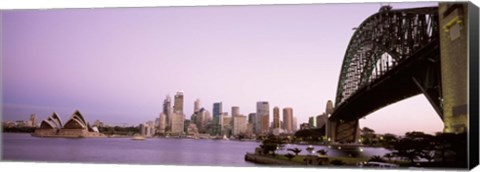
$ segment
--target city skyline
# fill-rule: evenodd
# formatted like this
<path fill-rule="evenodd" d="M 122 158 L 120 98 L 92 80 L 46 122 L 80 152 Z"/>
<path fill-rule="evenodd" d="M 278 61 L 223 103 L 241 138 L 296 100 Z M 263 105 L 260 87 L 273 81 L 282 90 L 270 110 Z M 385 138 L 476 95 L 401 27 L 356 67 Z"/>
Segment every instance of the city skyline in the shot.
<path fill-rule="evenodd" d="M 256 102 L 269 101 L 270 121 L 273 121 L 272 107 L 292 107 L 298 124 L 308 121 L 308 117 L 323 114 L 327 100 L 334 100 L 341 64 L 353 27 L 357 26 L 368 16 L 378 11 L 380 5 L 376 3 L 337 5 L 333 4 L 260 6 L 143 8 L 139 11 L 130 8 L 118 9 L 75 9 L 42 11 L 32 10 L 2 12 L 4 40 L 3 55 L 3 120 L 25 119 L 34 112 L 42 119 L 55 112 L 66 119 L 74 109 L 79 109 L 92 120 L 98 119 L 108 123 L 128 123 L 135 125 L 156 118 L 162 111 L 162 103 L 166 94 L 173 96 L 176 91 L 184 90 L 183 111 L 187 120 L 194 113 L 194 100 L 199 99 L 202 107 L 213 113 L 213 102 L 221 102 L 226 112 L 233 106 L 238 106 L 241 114 L 246 115 L 256 112 Z M 382 133 L 402 134 L 407 131 L 417 130 L 429 132 L 441 131 L 443 124 L 422 94 L 376 111 L 359 122 L 361 127 L 366 126 Z M 345 14 L 339 18 L 348 21 L 338 25 L 329 25 L 336 20 L 328 19 L 327 13 L 336 10 L 357 10 L 357 15 Z M 393 8 L 428 6 L 434 3 L 392 3 Z M 415 116 L 420 122 L 401 127 L 393 122 L 400 120 L 413 120 Z M 342 32 L 336 35 L 328 33 Z M 427 121 L 432 122 L 420 126 Z"/>

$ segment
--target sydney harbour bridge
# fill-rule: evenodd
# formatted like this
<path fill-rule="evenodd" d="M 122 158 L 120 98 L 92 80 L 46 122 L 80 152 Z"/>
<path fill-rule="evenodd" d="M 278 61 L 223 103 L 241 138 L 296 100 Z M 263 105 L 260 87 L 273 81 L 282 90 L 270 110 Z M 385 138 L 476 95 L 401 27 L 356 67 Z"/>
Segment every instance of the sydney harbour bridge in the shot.
<path fill-rule="evenodd" d="M 410 97 L 420 94 L 425 96 L 444 123 L 444 132 L 455 133 L 460 133 L 468 131 L 467 106 L 467 83 L 468 79 L 467 70 L 467 51 L 468 5 L 461 3 L 440 3 L 438 7 L 430 7 L 406 9 L 393 9 L 389 6 L 384 6 L 376 13 L 367 18 L 356 28 L 345 53 L 338 83 L 334 110 L 328 119 L 326 130 L 327 136 L 335 142 L 348 143 L 358 142 L 359 137 L 359 119 L 381 108 Z"/>

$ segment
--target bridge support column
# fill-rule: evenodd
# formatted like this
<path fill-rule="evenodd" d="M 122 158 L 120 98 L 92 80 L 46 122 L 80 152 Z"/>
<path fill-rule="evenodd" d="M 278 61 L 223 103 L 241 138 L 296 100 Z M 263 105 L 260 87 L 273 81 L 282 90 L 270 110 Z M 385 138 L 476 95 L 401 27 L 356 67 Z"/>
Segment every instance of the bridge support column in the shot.
<path fill-rule="evenodd" d="M 468 78 L 467 71 L 468 61 L 467 56 L 468 38 L 467 34 L 468 22 L 468 3 L 440 3 L 439 7 L 440 42 L 441 60 L 442 98 L 444 128 L 444 132 L 449 133 L 460 133 L 468 131 L 467 88 Z"/>
<path fill-rule="evenodd" d="M 327 124 L 327 137 L 330 138 L 330 141 L 336 143 L 340 142 L 341 143 L 358 143 L 360 137 L 359 120 L 347 121 L 341 121 L 343 120 L 335 121 L 331 121 L 329 120 Z"/>

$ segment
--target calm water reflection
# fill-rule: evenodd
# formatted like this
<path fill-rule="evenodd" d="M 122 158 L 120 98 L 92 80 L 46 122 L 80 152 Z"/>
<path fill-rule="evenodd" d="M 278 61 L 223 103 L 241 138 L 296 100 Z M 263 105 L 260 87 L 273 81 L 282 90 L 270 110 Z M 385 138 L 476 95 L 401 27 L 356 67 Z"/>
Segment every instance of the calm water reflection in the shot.
<path fill-rule="evenodd" d="M 255 166 L 255 164 L 244 161 L 244 156 L 246 152 L 253 152 L 254 148 L 260 144 L 256 142 L 248 142 L 217 140 L 202 140 L 163 138 L 155 138 L 144 141 L 134 141 L 129 138 L 96 138 L 78 139 L 56 138 L 42 138 L 32 137 L 28 134 L 22 134 L 4 133 L 2 136 L 2 160 L 25 161 L 56 162 L 78 162 L 101 163 L 115 163 L 148 164 L 183 165 L 248 166 Z M 360 156 L 382 155 L 389 152 L 382 148 L 363 148 L 364 150 Z M 328 155 L 341 156 L 348 156 L 348 153 L 322 146 L 314 146 L 315 150 L 324 149 L 328 150 Z M 306 154 L 306 145 L 286 145 L 285 150 L 280 150 L 279 153 L 285 153 L 287 148 L 297 147 L 303 149 L 301 154 Z"/>

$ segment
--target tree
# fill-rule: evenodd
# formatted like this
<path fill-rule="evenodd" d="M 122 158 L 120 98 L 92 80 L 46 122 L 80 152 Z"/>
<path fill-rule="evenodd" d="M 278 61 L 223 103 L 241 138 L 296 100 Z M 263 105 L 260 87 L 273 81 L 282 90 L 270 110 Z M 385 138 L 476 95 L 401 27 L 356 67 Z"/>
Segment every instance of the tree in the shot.
<path fill-rule="evenodd" d="M 375 137 L 375 132 L 374 130 L 367 127 L 363 127 L 361 130 L 361 138 L 363 139 L 363 143 L 367 145 L 369 145 L 373 144 L 373 140 Z"/>
<path fill-rule="evenodd" d="M 395 135 L 387 133 L 383 135 L 383 140 L 381 142 L 382 146 L 386 148 L 391 149 L 395 146 L 394 145 L 398 140 L 398 139 Z"/>
<path fill-rule="evenodd" d="M 291 160 L 296 156 L 290 153 L 286 154 L 285 157 L 286 157 L 290 160 Z"/>
<path fill-rule="evenodd" d="M 330 161 L 330 164 L 337 166 L 340 166 L 346 164 L 342 161 L 337 159 Z"/>
<path fill-rule="evenodd" d="M 321 149 L 317 151 L 318 154 L 322 156 L 326 156 L 328 152 L 328 151 L 325 150 L 325 149 Z"/>
<path fill-rule="evenodd" d="M 369 162 L 373 161 L 374 162 L 385 162 L 385 161 L 382 157 L 378 156 L 372 156 L 369 160 Z"/>
<path fill-rule="evenodd" d="M 281 141 L 277 138 L 274 136 L 272 135 L 267 138 L 268 139 L 263 140 L 261 146 L 260 144 L 260 148 L 262 148 L 264 154 L 269 154 L 271 153 L 274 157 L 275 155 L 277 150 L 282 147 L 284 146 Z"/>
<path fill-rule="evenodd" d="M 383 156 L 389 160 L 387 161 L 391 161 L 391 157 L 392 158 L 395 156 L 391 153 L 388 153 Z"/>
<path fill-rule="evenodd" d="M 309 151 L 307 152 L 312 153 L 314 149 L 313 146 L 309 145 L 306 149 L 306 151 Z"/>
<path fill-rule="evenodd" d="M 414 132 L 406 132 L 405 137 L 398 141 L 394 144 L 394 149 L 396 150 L 393 154 L 396 156 L 405 158 L 410 160 L 411 164 L 414 164 L 415 160 L 419 159 L 420 158 L 433 159 L 433 154 L 432 154 L 434 147 L 433 148 L 434 143 L 432 142 L 433 136 L 420 132 L 412 131 Z"/>
<path fill-rule="evenodd" d="M 295 153 L 296 156 L 298 156 L 298 155 L 302 150 L 298 148 L 293 148 L 295 149 L 290 148 L 286 150 L 293 152 L 294 153 Z"/>

